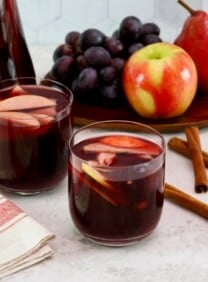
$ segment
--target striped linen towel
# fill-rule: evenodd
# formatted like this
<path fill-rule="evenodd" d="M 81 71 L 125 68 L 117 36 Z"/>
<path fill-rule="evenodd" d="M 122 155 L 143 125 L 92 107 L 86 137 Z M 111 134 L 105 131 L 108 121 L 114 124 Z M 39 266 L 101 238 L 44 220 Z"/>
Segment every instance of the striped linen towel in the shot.
<path fill-rule="evenodd" d="M 0 194 L 0 279 L 8 275 L 35 264 L 53 255 L 53 251 L 48 244 L 49 240 L 55 237 L 54 235 L 32 218 L 29 216 L 12 202 Z"/>

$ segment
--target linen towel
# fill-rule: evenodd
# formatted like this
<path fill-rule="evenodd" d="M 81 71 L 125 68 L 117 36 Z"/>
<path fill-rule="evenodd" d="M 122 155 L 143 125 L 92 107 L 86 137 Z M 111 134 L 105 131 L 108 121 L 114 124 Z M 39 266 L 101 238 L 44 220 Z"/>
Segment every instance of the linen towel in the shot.
<path fill-rule="evenodd" d="M 8 275 L 35 264 L 47 258 L 52 256 L 54 253 L 52 249 L 48 244 L 49 240 L 56 236 L 53 234 L 31 217 L 9 200 L 0 193 L 0 279 Z"/>

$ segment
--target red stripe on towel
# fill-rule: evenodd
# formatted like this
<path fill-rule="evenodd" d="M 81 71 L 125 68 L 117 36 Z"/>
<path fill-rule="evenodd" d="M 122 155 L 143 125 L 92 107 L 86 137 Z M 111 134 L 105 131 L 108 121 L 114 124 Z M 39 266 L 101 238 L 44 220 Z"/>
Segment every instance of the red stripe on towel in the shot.
<path fill-rule="evenodd" d="M 8 200 L 4 201 L 6 202 L 0 203 L 0 227 L 14 218 L 18 215 L 24 212 L 10 201 Z"/>

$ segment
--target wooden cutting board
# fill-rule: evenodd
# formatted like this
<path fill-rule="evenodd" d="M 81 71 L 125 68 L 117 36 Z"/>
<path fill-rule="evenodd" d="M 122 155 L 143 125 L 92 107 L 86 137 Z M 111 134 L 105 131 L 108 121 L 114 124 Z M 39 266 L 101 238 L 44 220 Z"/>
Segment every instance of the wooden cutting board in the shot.
<path fill-rule="evenodd" d="M 208 126 L 208 96 L 202 95 L 196 95 L 196 96 L 190 107 L 188 109 L 184 114 L 176 118 L 164 119 L 155 119 L 157 120 L 143 118 L 136 113 L 131 107 L 127 105 L 117 108 L 106 108 L 99 106 L 83 104 L 78 102 L 74 102 L 72 109 L 72 116 L 73 124 L 78 126 L 82 126 L 90 123 L 95 121 L 108 120 L 127 120 L 139 122 L 149 125 L 161 132 L 173 132 L 182 131 L 186 126 L 190 125 L 196 125 L 201 128 Z"/>

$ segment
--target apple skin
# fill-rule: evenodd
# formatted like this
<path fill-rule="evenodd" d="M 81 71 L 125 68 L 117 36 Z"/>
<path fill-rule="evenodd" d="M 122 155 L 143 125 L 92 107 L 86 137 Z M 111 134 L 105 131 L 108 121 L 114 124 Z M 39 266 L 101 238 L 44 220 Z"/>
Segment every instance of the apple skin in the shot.
<path fill-rule="evenodd" d="M 183 114 L 188 109 L 196 94 L 198 80 L 196 67 L 194 62 L 188 53 L 184 49 L 171 43 L 159 42 L 147 46 L 135 52 L 127 61 L 124 67 L 122 81 L 124 92 L 130 105 L 137 113 L 146 118 L 159 119 L 176 117 Z"/>

